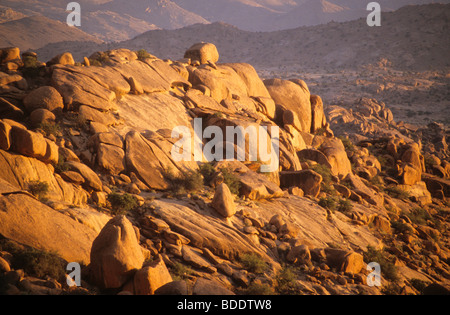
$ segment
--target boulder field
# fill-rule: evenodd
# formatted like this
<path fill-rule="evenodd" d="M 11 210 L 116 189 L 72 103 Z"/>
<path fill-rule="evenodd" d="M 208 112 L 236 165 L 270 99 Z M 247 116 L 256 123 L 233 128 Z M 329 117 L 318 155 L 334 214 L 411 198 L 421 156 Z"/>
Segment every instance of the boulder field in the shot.
<path fill-rule="evenodd" d="M 450 279 L 449 255 L 450 165 L 445 133 L 439 139 L 428 135 L 441 126 L 430 125 L 422 140 L 407 132 L 396 122 L 388 106 L 373 99 L 357 99 L 352 110 L 326 103 L 300 79 L 261 78 L 255 68 L 245 63 L 220 63 L 219 53 L 213 43 L 197 43 L 188 49 L 181 60 L 162 60 L 150 54 L 123 49 L 96 52 L 78 64 L 67 51 L 44 64 L 32 53 L 21 54 L 17 48 L 0 48 L 0 281 L 1 294 L 184 294 L 424 294 L 432 289 L 448 294 Z M 200 144 L 211 152 L 189 150 L 187 158 L 180 161 L 174 157 L 173 149 L 180 149 L 180 136 L 172 131 L 181 126 L 193 136 L 183 149 Z M 215 135 L 236 127 L 258 130 L 259 139 L 265 134 L 270 141 L 252 141 L 250 133 L 244 134 L 244 147 L 233 141 L 239 136 L 210 139 Z M 81 264 L 81 286 L 68 286 L 65 266 L 73 261 Z M 273 135 L 278 152 L 277 167 L 268 173 L 262 171 L 267 163 L 264 150 L 274 149 Z M 381 265 L 381 286 L 368 286 L 371 262 Z M 235 159 L 211 161 L 206 158 L 223 152 L 234 154 Z M 202 124 L 200 133 L 194 121 Z M 30 264 L 40 260 L 39 268 Z"/>

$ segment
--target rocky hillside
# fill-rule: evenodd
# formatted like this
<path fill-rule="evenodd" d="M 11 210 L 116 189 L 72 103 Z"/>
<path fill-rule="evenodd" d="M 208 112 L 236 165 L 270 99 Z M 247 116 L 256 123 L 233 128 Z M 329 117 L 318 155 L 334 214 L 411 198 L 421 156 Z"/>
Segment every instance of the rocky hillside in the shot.
<path fill-rule="evenodd" d="M 21 53 L 17 47 L 1 49 L 0 98 L 0 289 L 3 294 L 265 294 L 411 294 L 448 293 L 450 284 L 449 237 L 450 160 L 446 134 L 437 123 L 415 133 L 396 122 L 388 105 L 374 99 L 357 100 L 354 111 L 337 106 L 324 109 L 322 99 L 300 78 L 262 80 L 249 63 L 221 63 L 215 45 L 200 42 L 175 59 L 162 60 L 143 50 L 117 49 L 97 52 L 76 63 L 68 51 L 43 64 L 35 53 Z M 245 153 L 246 161 L 213 161 L 191 159 L 176 161 L 172 152 L 180 140 L 171 132 L 176 126 L 184 126 L 193 133 L 193 121 L 224 131 L 229 127 L 260 127 L 259 136 L 279 134 L 279 168 L 270 173 L 261 173 L 264 158 L 248 160 L 252 146 L 239 147 L 231 141 L 230 153 Z M 81 286 L 68 286 L 65 278 L 66 266 L 71 262 L 82 263 Z M 367 264 L 373 261 L 381 266 L 381 286 L 369 287 Z M 214 155 L 227 146 L 222 138 L 214 147 Z M 208 146 L 209 138 L 205 135 L 199 140 Z"/>
<path fill-rule="evenodd" d="M 69 27 L 66 23 L 53 20 L 40 15 L 37 15 L 13 20 L 8 22 L 0 23 L 0 47 L 16 46 L 25 51 L 38 49 L 51 43 L 66 41 L 68 39 L 75 42 L 87 42 L 96 44 L 100 44 L 102 41 L 76 28 Z"/>
<path fill-rule="evenodd" d="M 221 60 L 228 62 L 249 62 L 258 70 L 273 70 L 277 72 L 295 70 L 301 73 L 307 71 L 324 71 L 329 72 L 335 69 L 354 69 L 360 66 L 375 65 L 384 59 L 393 69 L 408 71 L 441 70 L 449 67 L 447 53 L 450 47 L 448 34 L 450 15 L 450 5 L 435 4 L 431 5 L 405 7 L 394 12 L 382 13 L 383 22 L 382 27 L 368 27 L 365 18 L 359 20 L 341 23 L 330 23 L 322 25 L 275 32 L 247 32 L 225 23 L 214 23 L 210 25 L 199 24 L 176 30 L 161 30 L 149 31 L 130 40 L 104 46 L 80 48 L 80 43 L 66 42 L 42 48 L 38 52 L 44 59 L 51 58 L 54 51 L 62 52 L 67 49 L 74 52 L 74 58 L 79 59 L 97 50 L 112 49 L 124 47 L 137 50 L 143 48 L 162 58 L 178 59 L 193 42 L 202 41 L 214 43 L 221 53 Z"/>

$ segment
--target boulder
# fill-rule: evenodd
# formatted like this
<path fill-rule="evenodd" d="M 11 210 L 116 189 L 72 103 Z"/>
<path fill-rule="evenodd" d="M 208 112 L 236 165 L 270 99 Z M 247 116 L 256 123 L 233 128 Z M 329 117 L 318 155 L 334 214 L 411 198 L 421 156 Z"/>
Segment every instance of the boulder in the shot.
<path fill-rule="evenodd" d="M 30 123 L 34 128 L 38 128 L 41 124 L 50 124 L 54 123 L 56 118 L 54 114 L 50 111 L 44 108 L 38 108 L 40 109 L 35 109 L 30 115 L 29 120 L 30 118 Z"/>
<path fill-rule="evenodd" d="M 11 127 L 9 124 L 1 120 L 0 121 L 0 150 L 5 150 L 5 151 L 9 150 L 9 149 L 11 145 L 10 135 Z"/>
<path fill-rule="evenodd" d="M 225 183 L 221 183 L 223 184 L 218 185 L 215 191 L 214 197 L 210 205 L 222 216 L 226 218 L 233 216 L 236 212 L 236 207 L 234 203 L 234 198 L 228 187 Z"/>
<path fill-rule="evenodd" d="M 7 63 L 7 62 L 15 60 L 20 59 L 20 49 L 17 47 L 6 47 L 8 48 L 4 48 L 0 49 L 0 64 Z"/>
<path fill-rule="evenodd" d="M 126 156 L 125 154 L 126 166 L 129 171 L 134 172 L 139 179 L 146 184 L 149 188 L 163 190 L 168 188 L 169 184 L 164 177 L 164 168 L 163 170 L 160 163 L 164 158 L 165 154 L 158 149 L 156 145 L 142 137 L 137 131 L 131 131 L 126 135 L 125 140 Z M 178 170 L 174 165 L 170 165 L 173 171 Z"/>
<path fill-rule="evenodd" d="M 52 112 L 56 110 L 62 110 L 64 107 L 63 99 L 60 93 L 54 88 L 50 86 L 43 86 L 34 90 L 27 94 L 23 100 L 24 105 L 26 109 L 30 112 L 34 111 L 35 109 L 42 108 L 46 109 Z"/>
<path fill-rule="evenodd" d="M 81 121 L 86 122 L 95 122 L 100 123 L 104 125 L 109 126 L 116 124 L 117 121 L 111 112 L 103 112 L 89 106 L 83 105 L 79 107 L 79 117 Z"/>
<path fill-rule="evenodd" d="M 311 254 L 308 246 L 306 245 L 297 245 L 299 246 L 294 246 L 289 252 L 286 257 L 287 260 L 292 263 L 303 264 L 307 264 L 311 262 Z"/>
<path fill-rule="evenodd" d="M 227 63 L 223 64 L 233 69 L 239 76 L 245 84 L 248 92 L 248 96 L 258 98 L 256 97 L 266 98 L 270 99 L 271 97 L 268 91 L 263 82 L 260 78 L 253 66 L 247 63 Z M 273 112 L 275 109 L 273 105 Z"/>
<path fill-rule="evenodd" d="M 134 276 L 133 285 L 134 283 L 134 293 L 137 295 L 153 295 L 157 289 L 173 281 L 171 276 L 161 256 L 159 255 L 156 260 L 154 260 L 149 264 L 138 270 Z"/>
<path fill-rule="evenodd" d="M 28 246 L 38 249 L 56 253 L 68 262 L 81 262 L 87 265 L 90 260 L 89 253 L 92 243 L 97 235 L 95 230 L 79 222 L 68 216 L 56 211 L 26 194 L 9 194 L 11 195 L 0 196 L 0 223 L 0 233 L 2 236 Z"/>
<path fill-rule="evenodd" d="M 297 116 L 300 122 L 301 127 L 301 131 L 310 132 L 311 128 L 312 119 L 310 95 L 309 91 L 307 91 L 299 85 L 290 81 L 278 79 L 270 79 L 263 82 L 276 104 L 282 105 L 285 109 L 293 111 Z"/>
<path fill-rule="evenodd" d="M 65 163 L 70 169 L 77 172 L 83 177 L 85 181 L 84 186 L 95 191 L 102 191 L 103 185 L 100 179 L 96 173 L 86 165 L 82 163 L 73 161 L 69 161 Z"/>
<path fill-rule="evenodd" d="M 323 107 L 323 103 L 321 97 L 317 95 L 312 95 L 310 96 L 311 106 L 312 117 L 311 128 L 311 133 L 314 133 L 325 126 L 326 124 L 326 120 Z"/>
<path fill-rule="evenodd" d="M 352 173 L 352 169 L 350 160 L 349 160 L 344 146 L 341 140 L 336 138 L 325 138 L 323 143 L 320 145 L 319 149 L 327 158 L 331 166 L 331 170 L 333 174 L 342 178 L 346 177 L 348 174 Z"/>
<path fill-rule="evenodd" d="M 75 62 L 71 53 L 69 52 L 65 52 L 63 53 L 58 55 L 54 57 L 49 61 L 47 62 L 47 66 L 56 65 L 56 64 L 63 65 L 74 65 L 75 63 Z"/>
<path fill-rule="evenodd" d="M 201 65 L 208 63 L 208 61 L 213 63 L 217 63 L 219 59 L 219 53 L 215 45 L 211 43 L 205 43 L 203 42 L 195 44 L 188 49 L 184 54 L 184 58 L 189 58 L 193 61 L 199 61 Z"/>
<path fill-rule="evenodd" d="M 355 274 L 359 273 L 364 267 L 365 265 L 362 255 L 355 252 L 340 249 L 330 248 L 326 248 L 325 251 L 326 257 L 326 261 L 327 265 L 331 267 L 336 269 L 341 272 Z"/>
<path fill-rule="evenodd" d="M 213 295 L 222 296 L 235 295 L 234 293 L 213 280 L 209 280 L 202 278 L 197 278 L 197 279 L 193 287 L 192 295 Z"/>
<path fill-rule="evenodd" d="M 73 71 L 73 68 L 63 67 L 58 67 L 52 71 L 51 84 L 62 96 L 67 109 L 72 110 L 77 110 L 82 104 L 101 111 L 107 111 L 112 109 L 113 105 L 113 101 L 116 97 L 116 93 L 108 89 L 108 85 L 99 81 L 94 77 L 85 74 L 78 71 Z M 88 69 L 95 67 L 85 68 Z"/>
<path fill-rule="evenodd" d="M 0 97 L 0 116 L 4 119 L 9 119 L 18 121 L 22 121 L 24 117 L 24 113 L 22 109 L 17 106 L 18 104 L 15 105 L 6 99 L 2 97 Z"/>
<path fill-rule="evenodd" d="M 125 153 L 123 149 L 116 146 L 103 143 L 100 143 L 97 150 L 97 165 L 103 170 L 113 175 L 117 175 L 125 170 L 126 166 L 125 159 Z"/>
<path fill-rule="evenodd" d="M 155 290 L 154 294 L 157 295 L 188 295 L 188 289 L 186 281 L 180 280 L 176 281 L 174 281 L 167 283 L 156 290 Z"/>
<path fill-rule="evenodd" d="M 225 100 L 232 104 L 231 109 L 235 108 L 237 111 L 238 107 L 247 108 L 243 102 L 245 100 L 249 100 L 247 88 L 246 84 L 242 79 L 231 67 L 223 65 L 218 65 L 216 69 L 205 67 L 198 67 L 190 74 L 190 81 L 193 87 L 204 86 L 210 90 L 210 96 L 219 103 L 221 103 Z M 250 111 L 257 112 L 255 107 L 253 104 L 253 108 L 249 107 Z"/>
<path fill-rule="evenodd" d="M 79 185 L 83 184 L 85 181 L 83 177 L 78 172 L 70 171 L 65 171 L 60 174 L 62 178 L 63 179 L 68 182 L 73 183 Z"/>
<path fill-rule="evenodd" d="M 322 180 L 322 176 L 314 171 L 310 169 L 298 171 L 286 171 L 280 172 L 280 187 L 284 188 L 297 187 L 301 188 L 305 194 L 316 198 L 319 194 Z"/>
<path fill-rule="evenodd" d="M 23 129 L 15 126 L 13 126 L 10 132 L 11 140 L 11 150 L 18 153 L 29 157 L 33 157 L 38 159 L 43 160 L 46 154 L 47 150 L 47 142 L 42 134 Z"/>
<path fill-rule="evenodd" d="M 46 144 L 47 142 L 46 152 L 43 158 L 41 159 L 46 163 L 50 163 L 54 165 L 56 165 L 59 161 L 59 148 L 57 144 L 53 141 L 46 138 L 45 137 Z"/>
<path fill-rule="evenodd" d="M 90 274 L 92 279 L 95 284 L 104 289 L 120 287 L 133 277 L 137 270 L 141 269 L 144 261 L 144 257 L 134 228 L 130 221 L 124 216 L 120 215 L 110 220 L 103 228 L 97 237 L 93 242 L 90 254 Z"/>
<path fill-rule="evenodd" d="M 130 77 L 129 76 L 128 81 L 130 85 L 130 93 L 132 94 L 139 95 L 144 93 L 144 91 L 141 84 L 137 81 L 133 78 L 135 77 Z"/>
<path fill-rule="evenodd" d="M 314 161 L 321 165 L 325 166 L 331 170 L 333 169 L 333 167 L 330 163 L 326 155 L 322 152 L 318 150 L 314 149 L 304 149 L 302 150 L 297 152 L 297 154 L 300 160 L 304 159 Z"/>

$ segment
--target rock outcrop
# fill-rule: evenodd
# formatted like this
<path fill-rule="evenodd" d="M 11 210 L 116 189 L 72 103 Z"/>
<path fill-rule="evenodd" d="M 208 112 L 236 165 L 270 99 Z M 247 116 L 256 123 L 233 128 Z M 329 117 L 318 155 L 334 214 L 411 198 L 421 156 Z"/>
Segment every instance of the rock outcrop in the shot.
<path fill-rule="evenodd" d="M 38 63 L 31 69 L 23 62 L 17 49 L 2 49 L 1 62 L 9 68 L 0 74 L 0 233 L 4 238 L 39 250 L 56 252 L 65 262 L 83 262 L 83 287 L 76 290 L 117 294 L 244 294 L 260 288 L 279 294 L 378 294 L 399 286 L 398 292 L 420 294 L 417 280 L 448 286 L 448 209 L 450 164 L 445 132 L 434 124 L 421 131 L 423 142 L 410 130 L 394 120 L 392 113 L 385 104 L 374 99 L 361 98 L 349 107 L 328 104 L 301 79 L 261 78 L 253 66 L 245 63 L 220 63 L 217 49 L 211 42 L 193 45 L 179 61 L 163 60 L 144 52 L 121 49 L 96 52 L 77 64 L 69 52 L 59 55 L 46 64 Z M 381 264 L 386 287 L 367 289 L 367 264 L 374 261 Z M 19 276 L 19 268 L 2 247 L 0 263 L 0 278 L 12 272 Z M 287 287 L 280 284 L 291 265 L 302 272 Z M 6 276 L 8 293 L 24 292 L 21 285 Z M 42 291 L 27 279 L 29 288 Z M 58 292 L 75 290 L 59 286 Z"/>

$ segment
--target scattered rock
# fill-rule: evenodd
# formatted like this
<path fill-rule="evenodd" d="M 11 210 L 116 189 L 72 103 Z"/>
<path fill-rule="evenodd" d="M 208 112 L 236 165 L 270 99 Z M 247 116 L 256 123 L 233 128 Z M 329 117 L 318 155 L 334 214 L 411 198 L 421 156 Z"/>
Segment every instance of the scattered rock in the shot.
<path fill-rule="evenodd" d="M 203 43 L 199 43 L 195 44 L 188 49 L 185 53 L 184 58 L 189 58 L 193 61 L 199 61 L 201 65 L 202 64 L 205 64 L 209 62 L 216 63 L 218 62 L 219 58 L 219 54 L 215 45 L 210 43 L 206 43 L 202 42 Z"/>
<path fill-rule="evenodd" d="M 234 198 L 230 191 L 228 187 L 225 183 L 221 183 L 223 184 L 218 185 L 215 191 L 214 197 L 210 205 L 221 215 L 226 218 L 233 216 L 236 212 L 236 207 L 234 203 Z"/>
<path fill-rule="evenodd" d="M 125 216 L 121 215 L 110 220 L 104 227 L 92 244 L 90 270 L 93 282 L 102 288 L 119 288 L 135 275 L 137 270 L 141 269 L 144 259 L 142 251 L 139 245 L 135 230 L 132 224 Z M 150 268 L 142 273 L 147 274 L 152 270 Z"/>

